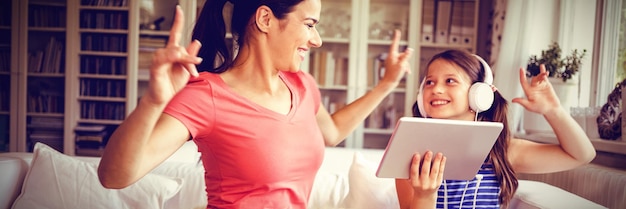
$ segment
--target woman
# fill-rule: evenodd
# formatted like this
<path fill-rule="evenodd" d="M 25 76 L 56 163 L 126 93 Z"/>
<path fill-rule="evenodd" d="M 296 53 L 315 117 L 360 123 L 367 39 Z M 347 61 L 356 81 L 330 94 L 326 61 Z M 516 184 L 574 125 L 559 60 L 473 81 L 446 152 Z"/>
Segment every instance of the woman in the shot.
<path fill-rule="evenodd" d="M 528 83 L 523 69 L 519 70 L 520 82 L 527 98 L 515 98 L 511 101 L 520 104 L 530 111 L 542 114 L 550 124 L 560 144 L 542 144 L 511 137 L 507 121 L 507 102 L 492 84 L 493 76 L 488 64 L 478 56 L 460 50 L 448 50 L 434 56 L 428 64 L 427 73 L 422 84 L 414 110 L 416 116 L 446 119 L 476 121 L 493 121 L 503 123 L 504 127 L 490 153 L 474 179 L 469 181 L 444 180 L 443 175 L 445 168 L 445 153 L 434 153 L 430 151 L 415 154 L 412 160 L 409 179 L 396 179 L 396 188 L 401 208 L 506 208 L 517 187 L 516 173 L 546 173 L 567 170 L 590 162 L 595 156 L 595 150 L 585 133 L 575 121 L 561 106 L 548 79 L 545 67 L 541 66 L 541 72 Z M 486 92 L 481 92 L 482 101 L 472 101 L 470 97 L 480 85 L 488 85 Z M 486 106 L 476 105 L 492 98 L 492 102 Z"/>
<path fill-rule="evenodd" d="M 232 30 L 238 47 L 236 56 L 231 55 L 225 43 L 225 29 L 222 11 L 226 0 L 208 0 L 202 10 L 193 33 L 194 41 L 185 48 L 178 45 L 184 23 L 181 10 L 178 6 L 168 45 L 156 52 L 152 66 L 149 87 L 136 108 L 111 136 L 101 160 L 98 171 L 100 181 L 106 188 L 123 188 L 140 179 L 190 139 L 197 144 L 205 170 L 205 179 L 208 196 L 208 208 L 306 208 L 314 178 L 323 158 L 324 145 L 333 146 L 339 143 L 364 120 L 367 115 L 395 88 L 408 69 L 408 60 L 412 50 L 398 53 L 399 32 L 395 36 L 386 65 L 387 70 L 379 85 L 360 98 L 331 115 L 321 104 L 320 93 L 313 78 L 298 68 L 310 48 L 322 46 L 322 42 L 315 27 L 320 19 L 321 0 L 281 0 L 233 1 Z M 213 67 L 214 60 L 224 61 L 219 66 Z M 195 65 L 207 72 L 197 73 Z"/>

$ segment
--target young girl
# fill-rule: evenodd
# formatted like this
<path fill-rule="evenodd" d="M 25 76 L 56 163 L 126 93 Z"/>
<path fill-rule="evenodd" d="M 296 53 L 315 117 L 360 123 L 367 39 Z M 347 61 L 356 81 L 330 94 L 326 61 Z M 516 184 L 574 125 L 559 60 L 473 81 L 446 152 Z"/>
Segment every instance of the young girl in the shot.
<path fill-rule="evenodd" d="M 323 45 L 315 27 L 320 19 L 321 0 L 228 0 L 234 5 L 231 30 L 237 45 L 237 54 L 231 54 L 226 44 L 223 10 L 226 0 L 207 0 L 197 21 L 193 34 L 194 42 L 185 47 L 179 45 L 184 24 L 181 11 L 178 6 L 168 45 L 156 52 L 150 71 L 149 87 L 136 108 L 110 137 L 98 168 L 99 181 L 107 188 L 123 188 L 143 177 L 191 138 L 197 145 L 205 171 L 205 180 L 208 204 L 206 208 L 306 208 L 313 181 L 323 159 L 324 147 L 338 144 L 361 123 L 398 84 L 408 69 L 408 60 L 412 51 L 398 52 L 399 32 L 394 38 L 386 64 L 386 72 L 379 84 L 366 94 L 331 115 L 321 103 L 320 92 L 312 76 L 298 69 L 308 50 Z M 223 61 L 219 66 L 213 67 L 216 60 Z"/>
<path fill-rule="evenodd" d="M 562 107 L 549 81 L 545 68 L 541 65 L 541 72 L 528 83 L 523 68 L 519 72 L 520 82 L 527 98 L 514 98 L 512 102 L 520 104 L 526 109 L 543 115 L 551 126 L 560 144 L 542 144 L 512 137 L 507 122 L 507 102 L 492 84 L 492 73 L 487 63 L 478 56 L 460 50 L 449 50 L 434 56 L 428 64 L 427 74 L 423 81 L 414 110 L 416 116 L 445 119 L 491 121 L 503 123 L 504 128 L 476 177 L 471 181 L 444 180 L 443 175 L 445 168 L 445 153 L 436 153 L 426 150 L 422 153 L 416 153 L 412 160 L 409 179 L 396 179 L 396 187 L 401 209 L 414 208 L 489 208 L 498 209 L 507 207 L 518 186 L 516 173 L 546 173 L 567 170 L 590 162 L 595 156 L 595 150 L 585 133 Z M 480 101 L 472 101 L 475 94 L 470 93 L 470 87 L 476 83 L 487 86 L 488 91 L 481 91 Z M 483 107 L 486 100 L 487 106 Z"/>

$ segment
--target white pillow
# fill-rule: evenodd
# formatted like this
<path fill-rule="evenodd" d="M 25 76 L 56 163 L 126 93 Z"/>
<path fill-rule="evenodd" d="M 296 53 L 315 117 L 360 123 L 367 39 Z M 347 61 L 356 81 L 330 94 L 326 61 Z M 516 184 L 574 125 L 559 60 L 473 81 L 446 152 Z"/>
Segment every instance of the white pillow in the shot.
<path fill-rule="evenodd" d="M 346 174 L 338 173 L 339 172 L 320 171 L 316 175 L 310 196 L 307 208 L 310 209 L 332 209 L 339 208 L 347 195 L 349 189 L 348 184 L 348 179 Z"/>
<path fill-rule="evenodd" d="M 390 209 L 399 208 L 399 206 L 395 186 L 395 180 L 391 178 L 379 178 L 374 175 L 378 166 L 378 165 L 365 159 L 360 152 L 355 152 L 352 164 L 349 171 L 349 191 L 344 203 L 344 207 L 355 209 L 382 209 L 380 208 Z"/>
<path fill-rule="evenodd" d="M 541 209 L 564 208 L 573 208 L 596 209 L 607 209 L 605 207 L 555 186 L 543 182 L 527 180 L 518 180 L 519 186 L 515 193 L 514 197 L 510 203 L 509 208 L 524 209 Z"/>
<path fill-rule="evenodd" d="M 163 176 L 152 174 L 148 174 L 134 184 L 122 189 L 106 189 L 100 183 L 97 176 L 97 164 L 78 160 L 72 157 L 64 155 L 44 144 L 36 143 L 34 149 L 33 161 L 24 181 L 21 193 L 14 203 L 13 209 L 42 208 L 58 209 L 67 208 L 88 208 L 92 209 L 101 208 L 163 208 L 165 202 L 179 191 L 183 182 L 179 179 L 173 179 Z"/>

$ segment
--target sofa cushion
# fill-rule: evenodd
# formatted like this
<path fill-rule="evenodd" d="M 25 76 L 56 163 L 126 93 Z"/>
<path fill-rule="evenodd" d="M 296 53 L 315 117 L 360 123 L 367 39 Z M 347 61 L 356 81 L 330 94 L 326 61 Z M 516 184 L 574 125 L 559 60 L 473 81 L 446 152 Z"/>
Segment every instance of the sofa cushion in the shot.
<path fill-rule="evenodd" d="M 205 209 L 208 203 L 204 175 L 204 168 L 202 163 L 197 161 L 193 163 L 187 162 L 177 162 L 167 161 L 162 163 L 150 172 L 153 174 L 161 175 L 170 177 L 183 179 L 180 191 L 166 202 L 165 208 L 196 209 Z"/>
<path fill-rule="evenodd" d="M 26 208 L 143 208 L 163 208 L 165 202 L 180 190 L 182 180 L 154 174 L 148 174 L 137 182 L 123 189 L 106 189 L 99 182 L 97 175 L 97 164 L 93 162 L 86 162 L 64 155 L 42 143 L 36 143 L 35 147 L 32 162 L 24 180 L 21 193 L 14 203 L 13 208 L 17 209 Z"/>
<path fill-rule="evenodd" d="M 525 180 L 519 180 L 519 186 L 516 191 L 515 196 L 511 201 L 509 208 L 522 209 L 553 209 L 568 208 L 601 209 L 607 209 L 603 206 L 566 191 L 554 186 L 541 182 Z"/>
<path fill-rule="evenodd" d="M 341 173 L 335 172 L 318 172 L 314 181 L 307 208 L 310 209 L 323 209 L 340 208 L 340 207 L 348 192 L 348 180 L 347 176 Z"/>
<path fill-rule="evenodd" d="M 344 202 L 345 208 L 358 209 L 378 209 L 383 208 L 388 209 L 399 208 L 399 205 L 395 188 L 395 180 L 391 178 L 378 178 L 375 174 L 379 163 L 368 160 L 359 152 L 355 152 L 352 163 L 349 170 L 349 192 Z"/>

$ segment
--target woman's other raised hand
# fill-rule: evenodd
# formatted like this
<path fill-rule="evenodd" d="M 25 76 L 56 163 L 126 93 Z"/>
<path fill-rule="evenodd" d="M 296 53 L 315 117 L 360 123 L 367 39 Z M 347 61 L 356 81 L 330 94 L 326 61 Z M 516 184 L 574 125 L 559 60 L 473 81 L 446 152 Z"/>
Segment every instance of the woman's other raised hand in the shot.
<path fill-rule="evenodd" d="M 180 40 L 183 36 L 183 32 L 184 20 L 182 8 L 177 5 L 174 21 L 170 33 L 169 39 L 165 48 L 159 49 L 155 52 L 150 70 L 150 75 L 149 88 L 144 96 L 150 102 L 157 105 L 164 105 L 168 103 L 174 95 L 184 87 L 188 82 L 191 76 L 195 77 L 199 75 L 195 65 L 202 62 L 202 58 L 197 57 L 201 44 L 199 41 L 195 40 L 186 47 L 179 45 Z"/>
<path fill-rule="evenodd" d="M 401 38 L 401 34 L 400 30 L 395 30 L 393 39 L 391 45 L 389 49 L 388 55 L 384 62 L 385 66 L 385 73 L 382 79 L 382 83 L 386 81 L 398 84 L 403 77 L 407 73 L 411 73 L 409 62 L 413 49 L 409 48 L 405 49 L 403 52 L 399 52 L 399 43 Z"/>

